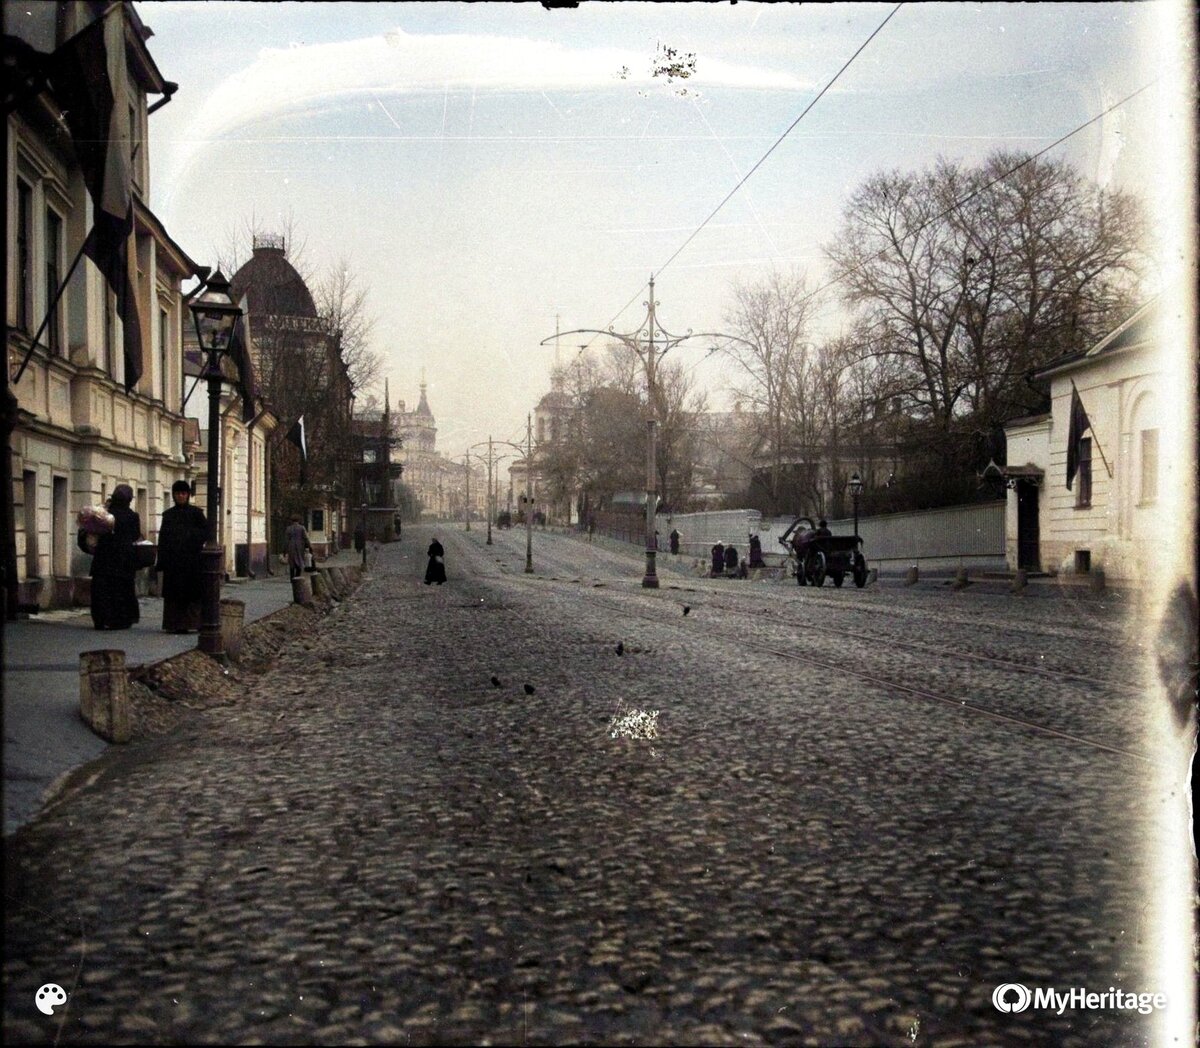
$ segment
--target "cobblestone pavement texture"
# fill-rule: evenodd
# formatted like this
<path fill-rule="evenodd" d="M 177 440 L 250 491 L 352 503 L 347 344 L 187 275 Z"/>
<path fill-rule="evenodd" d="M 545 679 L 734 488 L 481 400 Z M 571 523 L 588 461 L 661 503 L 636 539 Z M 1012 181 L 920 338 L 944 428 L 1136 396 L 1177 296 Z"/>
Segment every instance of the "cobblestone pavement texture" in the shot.
<path fill-rule="evenodd" d="M 10 838 L 6 856 L 5 1033 L 10 1042 L 243 1043 L 1121 1044 L 1148 1043 L 1152 1019 L 1128 1011 L 1000 1014 L 990 1000 L 998 983 L 1149 991 L 1142 920 L 1148 880 L 1145 761 L 1079 739 L 1137 750 L 1137 692 L 1104 683 L 1128 673 L 1139 652 L 1117 600 L 1037 601 L 918 589 L 803 590 L 793 585 L 700 580 L 666 569 L 660 591 L 642 591 L 636 554 L 563 536 L 537 535 L 534 576 L 524 575 L 524 533 L 436 532 L 447 549 L 448 585 L 421 586 L 428 529 L 411 527 L 400 544 L 383 548 L 361 589 L 309 632 L 300 632 L 234 704 L 190 712 L 172 732 L 107 754 L 88 769 L 94 782 Z M 895 691 L 898 680 L 1080 736 L 1050 735 Z M 658 710 L 657 738 L 612 737 L 614 716 Z M 57 981 L 71 997 L 54 1018 L 33 1011 L 34 992 Z M 829 661 L 834 669 L 767 654 L 766 648 Z M 878 684 L 838 668 L 871 671 Z"/>

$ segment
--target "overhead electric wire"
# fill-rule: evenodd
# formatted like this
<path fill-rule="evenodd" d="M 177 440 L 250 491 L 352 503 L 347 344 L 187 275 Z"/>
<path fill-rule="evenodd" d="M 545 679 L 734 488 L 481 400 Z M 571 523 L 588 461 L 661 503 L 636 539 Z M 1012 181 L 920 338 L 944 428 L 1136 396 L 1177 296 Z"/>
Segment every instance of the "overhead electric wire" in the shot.
<path fill-rule="evenodd" d="M 894 16 L 904 4 L 902 0 L 857 49 L 830 80 L 751 168 L 656 272 L 661 273 L 717 214 L 800 122 Z M 644 283 L 606 325 L 610 328 L 648 286 Z M 578 356 L 596 340 L 595 336 L 580 348 Z"/>
<path fill-rule="evenodd" d="M 746 174 L 739 181 L 722 200 L 656 272 L 661 274 L 736 193 L 820 100 L 901 8 L 905 4 L 902 0 L 847 60 L 838 71 Z"/>
<path fill-rule="evenodd" d="M 944 218 L 976 197 L 1071 138 L 1158 83 L 1160 78 L 1155 78 L 1048 145 L 1037 151 L 985 184 L 973 190 L 962 198 L 952 203 L 942 211 L 904 233 L 904 238 L 918 234 L 928 226 Z M 889 253 L 890 248 L 876 253 L 820 286 L 801 300 L 801 304 L 810 301 L 823 291 L 841 281 L 846 276 Z"/>

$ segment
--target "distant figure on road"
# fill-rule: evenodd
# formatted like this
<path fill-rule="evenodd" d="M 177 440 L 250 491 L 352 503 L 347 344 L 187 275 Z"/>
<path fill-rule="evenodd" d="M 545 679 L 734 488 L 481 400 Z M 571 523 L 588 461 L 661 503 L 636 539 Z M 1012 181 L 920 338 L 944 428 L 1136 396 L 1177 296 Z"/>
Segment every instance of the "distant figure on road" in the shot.
<path fill-rule="evenodd" d="M 724 549 L 724 568 L 727 573 L 734 573 L 737 571 L 739 560 L 738 552 L 735 546 L 731 544 Z"/>
<path fill-rule="evenodd" d="M 669 536 L 669 547 L 671 555 L 678 555 L 680 543 L 680 535 L 677 529 L 673 529 Z"/>
<path fill-rule="evenodd" d="M 365 548 L 366 538 L 365 532 L 361 524 L 356 527 L 354 534 L 354 550 L 361 554 Z"/>
<path fill-rule="evenodd" d="M 162 575 L 163 618 L 162 630 L 174 633 L 184 633 L 201 629 L 201 551 L 207 536 L 207 523 L 204 511 L 190 504 L 191 490 L 188 481 L 178 480 L 172 486 L 173 505 L 163 513 L 159 531 L 157 569 Z"/>
<path fill-rule="evenodd" d="M 305 551 L 311 553 L 312 547 L 307 533 L 300 520 L 300 516 L 293 516 L 285 534 L 285 550 L 289 567 L 289 578 L 294 579 L 298 577 L 303 573 L 305 566 Z"/>
<path fill-rule="evenodd" d="M 595 528 L 595 522 L 594 518 L 589 518 L 587 529 L 588 539 L 590 543 L 593 539 L 593 536 Z"/>
<path fill-rule="evenodd" d="M 724 556 L 725 548 L 719 540 L 711 549 L 711 573 L 713 577 L 717 577 L 723 574 L 725 561 Z"/>
<path fill-rule="evenodd" d="M 757 534 L 751 534 L 749 538 L 749 568 L 760 568 L 764 566 L 762 551 L 761 540 Z"/>
<path fill-rule="evenodd" d="M 424 579 L 424 584 L 429 585 L 435 582 L 440 585 L 446 581 L 446 575 L 444 563 L 444 549 L 435 536 L 428 549 L 427 554 L 429 559 Z"/>
<path fill-rule="evenodd" d="M 136 566 L 133 545 L 142 538 L 140 516 L 130 508 L 133 497 L 133 490 L 127 483 L 115 486 L 107 508 L 115 520 L 112 532 L 100 535 L 93 557 L 91 568 L 91 613 L 96 630 L 126 630 L 139 621 L 140 611 L 135 591 Z"/>

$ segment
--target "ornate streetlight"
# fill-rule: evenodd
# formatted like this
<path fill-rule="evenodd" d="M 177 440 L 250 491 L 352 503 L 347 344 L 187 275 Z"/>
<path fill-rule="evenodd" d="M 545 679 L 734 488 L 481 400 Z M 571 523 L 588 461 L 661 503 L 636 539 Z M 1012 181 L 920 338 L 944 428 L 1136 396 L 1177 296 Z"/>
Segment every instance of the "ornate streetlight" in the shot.
<path fill-rule="evenodd" d="M 848 483 L 848 487 L 852 496 L 854 519 L 854 536 L 858 538 L 858 526 L 859 506 L 860 498 L 864 488 L 864 483 L 859 473 L 856 470 L 852 475 Z"/>
<path fill-rule="evenodd" d="M 222 381 L 221 358 L 231 351 L 234 332 L 242 311 L 229 294 L 229 283 L 218 269 L 189 302 L 200 348 L 207 358 L 202 376 L 207 379 L 209 400 L 207 470 L 207 514 L 208 536 L 201 553 L 202 591 L 202 612 L 198 649 L 224 662 L 225 657 L 220 628 L 220 596 L 224 551 L 218 540 L 218 518 L 220 499 L 220 401 Z"/>
<path fill-rule="evenodd" d="M 704 337 L 729 337 L 715 333 L 693 333 L 690 329 L 682 335 L 670 334 L 657 320 L 655 311 L 659 304 L 654 297 L 654 278 L 651 274 L 649 281 L 649 300 L 642 303 L 647 309 L 646 317 L 635 331 L 625 334 L 618 333 L 610 326 L 608 330 L 584 329 L 558 333 L 542 341 L 542 346 L 563 335 L 588 333 L 601 335 L 615 339 L 635 351 L 644 364 L 646 372 L 648 409 L 647 428 L 645 539 L 645 572 L 642 582 L 643 588 L 658 588 L 659 584 L 656 569 L 655 515 L 657 507 L 656 449 L 656 423 L 655 414 L 657 397 L 656 378 L 656 346 L 660 357 L 686 339 Z"/>

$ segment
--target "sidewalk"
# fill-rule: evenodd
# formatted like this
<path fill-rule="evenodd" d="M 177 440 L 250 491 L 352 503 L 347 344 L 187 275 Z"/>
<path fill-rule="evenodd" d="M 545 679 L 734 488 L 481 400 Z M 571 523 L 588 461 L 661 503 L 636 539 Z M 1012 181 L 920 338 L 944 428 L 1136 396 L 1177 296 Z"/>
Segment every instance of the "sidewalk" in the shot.
<path fill-rule="evenodd" d="M 99 756 L 109 745 L 86 726 L 79 716 L 79 654 L 84 651 L 108 648 L 124 650 L 128 666 L 157 662 L 196 647 L 197 636 L 162 633 L 162 599 L 139 598 L 141 621 L 127 632 L 96 632 L 87 608 L 48 612 L 5 624 L 4 704 L 3 708 L 4 828 L 5 837 L 34 816 L 48 787 L 62 775 Z M 222 585 L 222 598 L 244 601 L 246 624 L 258 620 L 292 603 L 292 590 L 285 566 L 276 564 L 277 575 L 255 579 L 234 579 Z M 361 564 L 361 554 L 344 550 L 320 563 L 322 567 Z"/>

